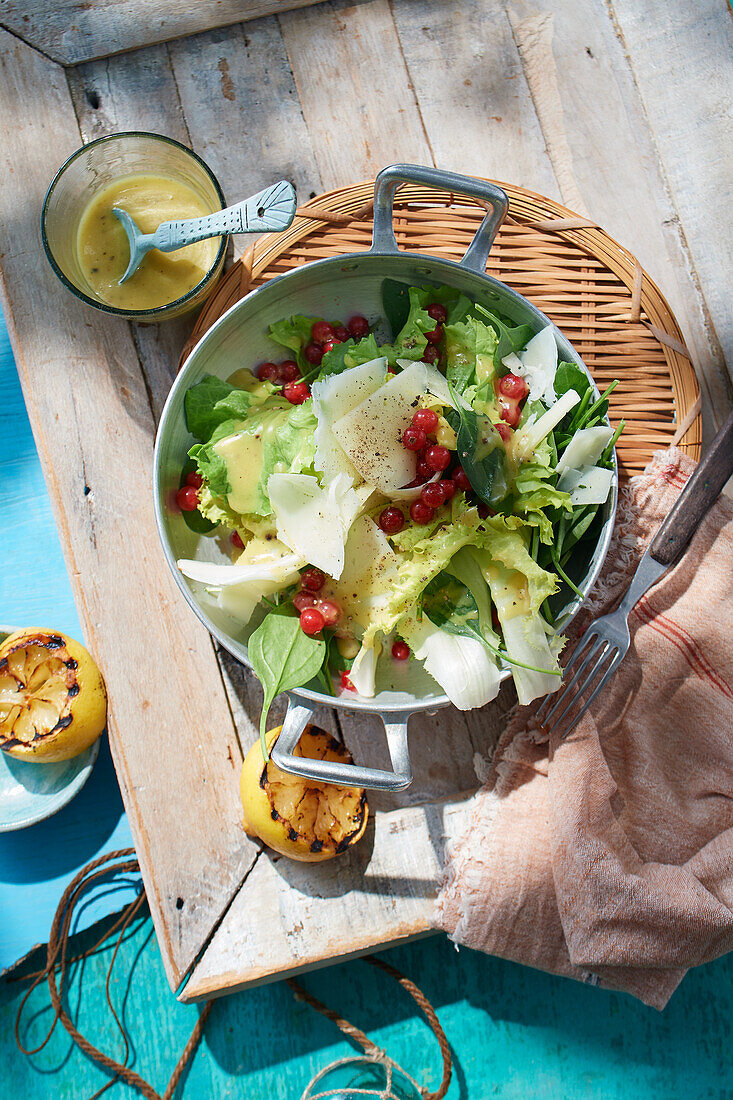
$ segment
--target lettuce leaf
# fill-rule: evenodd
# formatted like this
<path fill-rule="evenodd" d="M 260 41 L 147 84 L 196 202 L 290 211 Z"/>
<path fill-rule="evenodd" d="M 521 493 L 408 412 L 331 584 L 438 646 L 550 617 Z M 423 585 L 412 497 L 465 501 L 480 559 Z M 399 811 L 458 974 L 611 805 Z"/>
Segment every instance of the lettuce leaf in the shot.
<path fill-rule="evenodd" d="M 293 315 L 268 326 L 269 336 L 273 341 L 295 353 L 296 359 L 303 375 L 312 369 L 302 352 L 311 339 L 311 332 L 313 324 L 322 318 Z"/>
<path fill-rule="evenodd" d="M 257 481 L 257 506 L 253 511 L 254 515 L 267 516 L 272 512 L 266 489 L 268 478 L 275 471 L 296 473 L 312 469 L 315 456 L 314 434 L 317 424 L 310 401 L 296 407 L 279 398 L 269 398 L 260 405 L 251 408 L 244 427 L 241 421 L 226 421 L 218 426 L 207 443 L 194 445 L 189 452 L 213 497 L 226 499 L 232 488 L 229 480 L 226 462 L 214 449 L 216 443 L 223 439 L 243 432 L 264 435 L 260 470 L 252 470 L 252 479 Z"/>
<path fill-rule="evenodd" d="M 497 344 L 497 338 L 492 328 L 473 316 L 469 316 L 463 321 L 445 324 L 445 337 L 446 375 L 449 381 L 459 393 L 463 393 L 469 385 L 493 380 L 496 375 L 494 364 L 494 354 Z"/>
<path fill-rule="evenodd" d="M 225 422 L 239 419 L 244 421 L 250 407 L 251 396 L 247 391 L 235 387 L 221 379 L 209 374 L 186 392 L 184 399 L 184 407 L 186 422 L 189 432 L 202 443 L 208 442 L 215 429 Z"/>
<path fill-rule="evenodd" d="M 349 368 L 369 362 L 386 354 L 378 348 L 374 334 L 371 333 L 356 343 L 352 338 L 335 346 L 324 354 L 318 374 L 318 381 L 331 375 L 338 374 Z"/>

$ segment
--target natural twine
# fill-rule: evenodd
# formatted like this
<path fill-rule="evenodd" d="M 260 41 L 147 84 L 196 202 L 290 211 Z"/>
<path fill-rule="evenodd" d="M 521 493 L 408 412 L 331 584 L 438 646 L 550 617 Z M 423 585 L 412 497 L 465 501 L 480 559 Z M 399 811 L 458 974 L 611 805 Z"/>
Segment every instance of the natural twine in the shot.
<path fill-rule="evenodd" d="M 12 980 L 31 981 L 19 1005 L 15 1023 L 15 1038 L 20 1051 L 29 1056 L 41 1051 L 50 1040 L 59 1021 L 76 1045 L 110 1074 L 110 1080 L 89 1099 L 96 1100 L 120 1078 L 149 1100 L 171 1100 L 187 1065 L 198 1047 L 214 1001 L 206 1002 L 174 1069 L 162 1095 L 129 1066 L 130 1037 L 111 1000 L 111 978 L 118 952 L 129 926 L 146 901 L 144 886 L 91 948 L 75 956 L 66 957 L 74 911 L 83 894 L 100 878 L 118 874 L 138 874 L 141 870 L 133 848 L 112 852 L 92 860 L 81 869 L 64 891 L 54 917 L 46 950 L 46 965 L 41 971 Z M 118 933 L 105 981 L 106 1002 L 124 1043 L 124 1056 L 121 1062 L 100 1050 L 81 1033 L 69 1016 L 63 1004 L 63 994 L 69 964 L 94 956 L 115 933 Z M 425 1100 L 442 1100 L 450 1084 L 452 1069 L 450 1048 L 432 1005 L 414 983 L 389 964 L 373 956 L 366 956 L 365 961 L 393 977 L 412 998 L 424 1014 L 440 1046 L 443 1072 L 440 1087 L 433 1092 L 416 1085 Z M 29 996 L 45 977 L 55 1015 L 46 1036 L 38 1046 L 28 1049 L 20 1039 L 21 1018 Z M 361 1046 L 366 1056 L 400 1070 L 408 1080 L 413 1080 L 360 1030 L 310 994 L 293 978 L 286 981 L 296 997 L 333 1022 L 346 1037 Z M 321 1075 L 341 1062 L 333 1062 Z"/>

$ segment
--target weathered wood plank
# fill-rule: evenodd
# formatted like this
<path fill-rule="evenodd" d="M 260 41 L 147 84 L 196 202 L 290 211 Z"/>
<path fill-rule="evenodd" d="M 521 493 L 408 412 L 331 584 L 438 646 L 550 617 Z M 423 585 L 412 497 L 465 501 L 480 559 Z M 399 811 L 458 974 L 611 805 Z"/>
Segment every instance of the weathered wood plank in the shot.
<path fill-rule="evenodd" d="M 235 202 L 282 177 L 291 180 L 302 202 L 321 188 L 320 176 L 297 96 L 297 92 L 277 20 L 267 19 L 171 43 L 170 56 L 191 143 L 217 174 L 229 202 Z M 254 237 L 241 235 L 233 240 L 235 255 L 240 255 L 251 243 Z"/>
<path fill-rule="evenodd" d="M 690 253 L 710 317 L 727 362 L 729 372 L 733 374 L 733 319 L 730 308 L 730 271 L 733 252 L 733 120 L 733 74 L 730 63 L 733 50 L 733 22 L 725 5 L 714 0 L 699 0 L 693 5 L 671 5 L 661 0 L 648 0 L 642 5 L 624 0 L 612 0 L 610 7 L 630 62 L 677 213 L 676 227 Z M 670 89 L 674 89 L 674 109 L 670 110 Z"/>
<path fill-rule="evenodd" d="M 443 0 L 412 0 L 408 3 L 398 2 L 393 5 L 393 14 L 410 79 L 413 86 L 436 166 L 516 183 L 558 199 L 560 195 L 505 10 L 499 6 L 471 0 L 452 5 L 449 19 Z"/>
<path fill-rule="evenodd" d="M 115 132 L 127 130 L 141 130 L 164 134 L 188 145 L 191 141 L 183 114 L 167 47 L 162 45 L 139 50 L 116 58 L 90 62 L 67 70 L 69 85 L 83 139 L 88 142 Z M 195 313 L 160 324 L 132 326 L 134 340 L 146 377 L 156 423 L 176 372 L 180 350 L 191 331 Z"/>
<path fill-rule="evenodd" d="M 730 403 L 729 385 L 719 346 L 705 319 L 706 308 L 697 288 L 697 275 L 678 232 L 678 215 L 670 199 L 652 134 L 623 48 L 603 0 L 506 0 L 506 6 L 535 104 L 547 92 L 543 70 L 527 66 L 528 51 L 539 36 L 552 34 L 550 60 L 554 58 L 571 161 L 569 167 L 591 217 L 634 253 L 662 289 L 680 323 L 701 384 L 705 435 L 709 439 Z M 691 171 L 706 172 L 704 161 Z M 667 94 L 676 98 L 676 88 L 670 87 Z"/>
<path fill-rule="evenodd" d="M 432 910 L 440 879 L 446 842 L 460 831 L 468 806 L 467 796 L 383 813 L 373 818 L 361 843 L 338 859 L 323 864 L 299 864 L 263 851 L 216 933 L 216 950 L 208 949 L 179 998 L 187 1003 L 269 981 L 365 953 L 376 947 L 386 947 L 430 932 Z M 254 961 L 245 974 L 242 964 L 243 956 Z"/>
<path fill-rule="evenodd" d="M 0 16 L 0 25 L 60 64 L 73 65 L 220 27 L 313 4 L 321 0 L 198 0 L 194 3 L 174 4 L 167 0 L 94 0 L 93 4 L 78 0 L 37 0 L 31 5 L 25 0 L 3 0 Z"/>
<path fill-rule="evenodd" d="M 402 54 L 388 0 L 365 0 L 356 6 L 348 0 L 338 0 L 327 5 L 285 14 L 279 20 L 323 184 L 326 189 L 374 177 L 384 165 L 398 161 L 431 164 L 433 159 Z"/>
<path fill-rule="evenodd" d="M 9 34 L 0 31 L 0 116 L 8 128 L 0 150 L 6 245 L 1 259 L 3 302 L 27 406 L 48 486 L 85 635 L 104 673 L 110 694 L 110 740 L 169 980 L 175 988 L 207 938 L 222 909 L 252 864 L 255 851 L 240 829 L 236 779 L 241 754 L 210 640 L 181 600 L 158 545 L 151 500 L 153 416 L 129 327 L 79 304 L 55 279 L 41 250 L 37 227 L 44 191 L 59 162 L 79 145 L 80 136 L 63 70 Z"/>

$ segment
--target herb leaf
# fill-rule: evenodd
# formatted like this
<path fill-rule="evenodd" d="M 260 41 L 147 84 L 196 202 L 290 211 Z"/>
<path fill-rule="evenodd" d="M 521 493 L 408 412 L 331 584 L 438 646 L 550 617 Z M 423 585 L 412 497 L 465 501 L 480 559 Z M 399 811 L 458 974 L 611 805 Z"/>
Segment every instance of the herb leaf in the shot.
<path fill-rule="evenodd" d="M 298 616 L 280 609 L 275 609 L 267 614 L 260 625 L 252 634 L 248 643 L 248 657 L 254 671 L 263 686 L 264 696 L 260 722 L 260 742 L 264 759 L 269 760 L 266 744 L 266 726 L 269 710 L 276 695 L 284 691 L 303 686 L 318 675 L 328 651 L 323 640 L 308 636 L 301 630 Z"/>
<path fill-rule="evenodd" d="M 479 415 L 471 408 L 465 408 L 457 401 L 454 389 L 448 384 L 456 407 L 448 411 L 447 418 L 457 437 L 457 453 L 461 464 L 468 477 L 472 487 L 485 503 L 492 504 L 492 489 L 495 477 L 502 464 L 505 453 L 500 436 L 487 416 Z"/>

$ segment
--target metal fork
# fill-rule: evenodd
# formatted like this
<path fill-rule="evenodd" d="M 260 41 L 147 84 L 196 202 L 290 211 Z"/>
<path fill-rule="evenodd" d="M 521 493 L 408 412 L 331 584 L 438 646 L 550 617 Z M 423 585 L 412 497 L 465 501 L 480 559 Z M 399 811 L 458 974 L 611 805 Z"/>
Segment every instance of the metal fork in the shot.
<path fill-rule="evenodd" d="M 683 556 L 702 520 L 733 473 L 733 413 L 731 413 L 660 527 L 640 561 L 629 588 L 617 610 L 596 620 L 577 644 L 564 670 L 564 684 L 560 693 L 546 696 L 535 715 L 548 734 L 559 730 L 564 719 L 593 684 L 592 689 L 580 709 L 563 729 L 564 735 L 569 734 L 619 666 L 630 646 L 629 615 L 636 603 L 656 581 Z M 572 670 L 572 679 L 566 680 Z"/>

